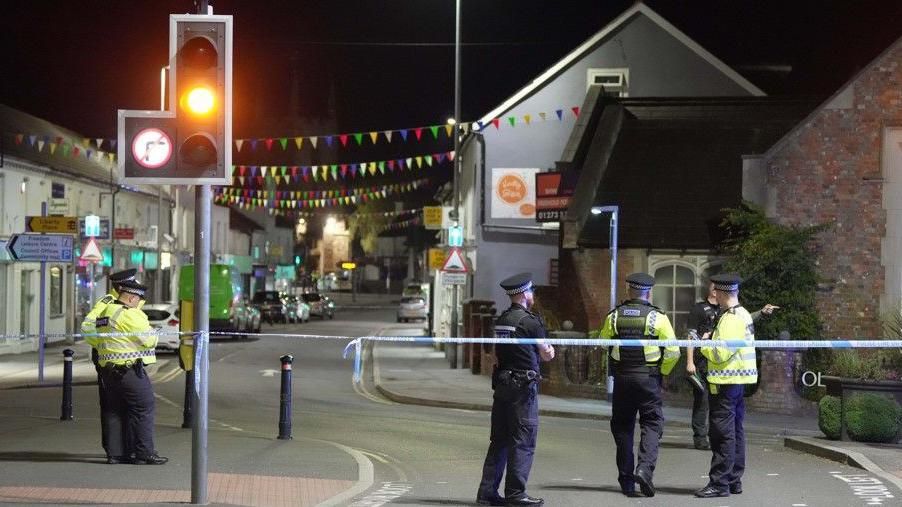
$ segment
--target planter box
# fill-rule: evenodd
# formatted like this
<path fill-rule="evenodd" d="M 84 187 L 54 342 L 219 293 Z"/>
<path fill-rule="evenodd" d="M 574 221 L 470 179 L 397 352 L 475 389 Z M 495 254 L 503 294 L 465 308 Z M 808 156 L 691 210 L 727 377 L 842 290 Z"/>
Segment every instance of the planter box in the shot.
<path fill-rule="evenodd" d="M 854 391 L 862 392 L 881 393 L 891 393 L 897 400 L 902 394 L 902 381 L 888 381 L 866 380 L 836 377 L 834 376 L 823 376 L 822 378 L 828 395 L 835 396 L 840 399 L 840 440 L 845 441 L 850 441 L 847 433 L 845 412 L 846 400 L 846 393 L 850 394 Z"/>

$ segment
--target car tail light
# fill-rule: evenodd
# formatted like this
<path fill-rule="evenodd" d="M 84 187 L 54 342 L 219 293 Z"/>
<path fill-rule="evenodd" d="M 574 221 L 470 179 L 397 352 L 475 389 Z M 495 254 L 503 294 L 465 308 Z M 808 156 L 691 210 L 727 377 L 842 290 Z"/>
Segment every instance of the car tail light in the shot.
<path fill-rule="evenodd" d="M 171 319 L 166 323 L 171 326 L 176 326 L 179 324 L 179 320 L 175 319 Z"/>

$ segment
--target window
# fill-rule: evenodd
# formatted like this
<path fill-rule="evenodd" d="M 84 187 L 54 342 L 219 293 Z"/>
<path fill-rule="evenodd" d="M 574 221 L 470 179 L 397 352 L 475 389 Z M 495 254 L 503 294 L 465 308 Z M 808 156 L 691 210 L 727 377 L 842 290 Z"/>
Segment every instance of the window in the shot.
<path fill-rule="evenodd" d="M 591 68 L 587 70 L 587 91 L 590 85 L 602 85 L 606 94 L 615 97 L 628 97 L 629 79 L 629 68 L 594 69 Z"/>
<path fill-rule="evenodd" d="M 653 289 L 652 303 L 661 309 L 669 318 L 678 337 L 686 335 L 687 326 L 689 313 L 696 299 L 696 287 L 694 271 L 688 267 L 676 264 L 672 264 L 657 268 L 654 274 L 656 283 Z"/>
<path fill-rule="evenodd" d="M 63 313 L 63 282 L 62 267 L 57 265 L 52 267 L 49 269 L 50 275 L 50 306 L 49 308 L 51 316 L 60 315 Z"/>

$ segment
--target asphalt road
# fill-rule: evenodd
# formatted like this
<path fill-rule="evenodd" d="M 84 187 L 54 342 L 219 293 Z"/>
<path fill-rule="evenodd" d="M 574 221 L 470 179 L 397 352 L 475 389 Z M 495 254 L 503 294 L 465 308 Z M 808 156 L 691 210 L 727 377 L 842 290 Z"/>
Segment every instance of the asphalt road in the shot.
<path fill-rule="evenodd" d="M 338 443 L 362 452 L 373 465 L 372 485 L 345 504 L 354 506 L 399 505 L 472 505 L 488 441 L 489 413 L 396 404 L 379 396 L 372 385 L 372 357 L 365 357 L 363 385 L 354 386 L 351 381 L 351 361 L 340 358 L 345 341 L 266 337 L 244 342 L 222 342 L 214 349 L 211 395 L 211 416 L 231 426 L 276 432 L 275 417 L 268 428 L 260 427 L 260 413 L 274 413 L 279 398 L 269 383 L 260 383 L 269 369 L 278 369 L 278 357 L 285 352 L 294 355 L 294 435 Z M 690 429 L 667 426 L 655 477 L 658 493 L 655 498 L 627 499 L 618 492 L 614 459 L 614 446 L 607 423 L 547 417 L 541 420 L 539 442 L 530 483 L 532 495 L 544 497 L 549 506 L 635 505 L 662 506 L 695 505 L 760 506 L 762 502 L 779 507 L 868 505 L 866 496 L 858 495 L 848 482 L 835 476 L 854 477 L 867 473 L 783 448 L 780 436 L 750 435 L 744 494 L 716 500 L 694 499 L 691 492 L 704 485 L 711 453 L 692 449 Z M 394 330 L 417 328 L 417 324 L 397 324 L 390 310 L 353 310 L 339 313 L 335 320 L 266 328 L 264 332 L 348 335 L 400 333 Z"/>
<path fill-rule="evenodd" d="M 348 480 L 357 484 L 343 497 L 327 505 L 375 506 L 382 505 L 473 505 L 489 435 L 489 413 L 398 404 L 380 397 L 372 384 L 372 357 L 365 356 L 363 384 L 352 384 L 352 361 L 340 355 L 348 339 L 311 339 L 287 336 L 266 336 L 242 340 L 215 340 L 211 347 L 211 378 L 209 406 L 211 470 L 275 475 L 287 469 L 297 470 L 296 475 Z M 901 505 L 885 499 L 880 503 L 868 503 L 867 491 L 854 487 L 856 481 L 869 476 L 866 472 L 783 448 L 781 437 L 749 434 L 749 465 L 744 482 L 745 494 L 703 501 L 690 495 L 705 483 L 711 453 L 691 449 L 689 429 L 667 426 L 654 480 L 659 492 L 654 498 L 625 499 L 618 491 L 613 443 L 607 423 L 562 418 L 542 417 L 529 493 L 545 498 L 548 506 L 640 505 L 645 506 L 709 505 L 714 506 L 824 506 Z M 153 374 L 158 398 L 158 449 L 177 458 L 165 467 L 154 467 L 157 481 L 185 484 L 190 468 L 190 434 L 180 429 L 183 376 L 177 373 L 173 357 Z M 333 321 L 314 319 L 305 324 L 265 326 L 262 332 L 355 336 L 381 333 L 396 334 L 419 327 L 415 324 L 396 324 L 393 310 L 341 310 Z M 278 430 L 280 361 L 282 354 L 293 354 L 293 442 L 275 441 Z M 43 412 L 22 399 L 13 407 L 6 396 L 0 414 L 20 414 L 4 420 L 20 426 L 0 429 L 0 447 L 11 448 L 4 440 L 36 421 L 50 421 L 59 404 Z M 6 476 L 27 473 L 4 467 Z M 80 413 L 90 415 L 96 408 L 79 407 Z"/>

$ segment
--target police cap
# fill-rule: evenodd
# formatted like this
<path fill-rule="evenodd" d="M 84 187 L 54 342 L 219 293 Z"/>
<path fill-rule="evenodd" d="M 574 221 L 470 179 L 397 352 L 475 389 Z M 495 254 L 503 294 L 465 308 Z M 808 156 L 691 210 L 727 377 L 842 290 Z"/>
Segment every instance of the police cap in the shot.
<path fill-rule="evenodd" d="M 532 277 L 532 273 L 521 273 L 510 277 L 500 282 L 500 286 L 504 289 L 506 294 L 512 296 L 531 290 L 533 286 Z"/>
<path fill-rule="evenodd" d="M 640 272 L 639 272 L 628 275 L 626 280 L 630 288 L 641 291 L 646 291 L 652 288 L 655 283 L 655 279 L 651 275 Z"/>
<path fill-rule="evenodd" d="M 133 280 L 125 280 L 119 284 L 119 293 L 128 293 L 140 296 L 143 299 L 148 288 L 146 286 L 139 283 Z"/>
<path fill-rule="evenodd" d="M 734 273 L 722 273 L 711 277 L 711 281 L 714 285 L 715 290 L 718 290 L 728 292 L 734 292 L 738 290 L 742 280 L 738 274 Z"/>
<path fill-rule="evenodd" d="M 116 284 L 121 283 L 125 281 L 134 281 L 137 273 L 137 269 L 128 269 L 110 274 L 108 278 L 112 283 Z"/>

